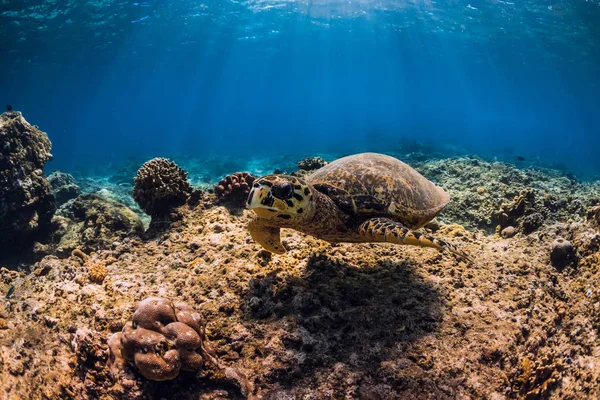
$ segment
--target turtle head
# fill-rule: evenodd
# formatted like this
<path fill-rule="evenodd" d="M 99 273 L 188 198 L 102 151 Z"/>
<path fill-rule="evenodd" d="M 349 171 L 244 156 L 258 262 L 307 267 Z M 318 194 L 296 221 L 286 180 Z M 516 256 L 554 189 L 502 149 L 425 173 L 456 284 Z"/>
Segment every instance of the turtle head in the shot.
<path fill-rule="evenodd" d="M 247 208 L 253 210 L 259 217 L 272 220 L 281 220 L 284 225 L 285 221 L 296 223 L 311 217 L 314 213 L 314 209 L 313 192 L 311 186 L 303 180 L 293 176 L 276 174 L 277 175 L 270 175 L 257 179 L 254 183 L 247 200 Z"/>

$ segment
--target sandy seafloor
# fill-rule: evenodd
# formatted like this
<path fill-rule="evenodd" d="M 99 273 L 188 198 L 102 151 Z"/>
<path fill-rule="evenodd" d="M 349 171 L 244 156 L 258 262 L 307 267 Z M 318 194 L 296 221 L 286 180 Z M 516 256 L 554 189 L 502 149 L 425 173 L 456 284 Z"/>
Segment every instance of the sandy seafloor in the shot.
<path fill-rule="evenodd" d="M 453 201 L 426 230 L 468 252 L 475 261 L 474 265 L 435 250 L 385 244 L 330 244 L 291 230 L 283 230 L 283 240 L 289 251 L 284 255 L 266 255 L 244 229 L 252 214 L 205 191 L 178 209 L 179 219 L 158 231 L 117 240 L 96 241 L 98 248 L 92 250 L 82 237 L 80 247 L 108 270 L 102 284 L 90 281 L 87 267 L 77 256 L 51 250 L 37 264 L 19 263 L 1 269 L 0 338 L 0 399 L 217 399 L 242 398 L 239 389 L 210 368 L 198 373 L 182 372 L 174 381 L 150 382 L 129 366 L 126 376 L 116 381 L 109 375 L 107 338 L 129 321 L 138 302 L 149 296 L 161 296 L 190 304 L 205 318 L 208 337 L 222 363 L 242 369 L 254 384 L 256 397 L 266 399 L 600 399 L 600 212 L 592 208 L 600 203 L 600 182 L 583 183 L 559 171 L 514 166 L 472 157 L 434 158 L 412 153 L 397 156 L 449 191 Z M 136 166 L 117 167 L 110 177 L 72 171 L 81 189 L 118 200 L 140 213 L 130 194 Z M 208 161 L 189 159 L 180 163 L 196 187 L 208 189 L 218 178 Z M 550 258 L 553 242 L 560 237 L 573 243 L 574 253 L 565 266 L 555 267 Z M 296 160 L 257 160 L 248 169 L 257 174 L 293 167 Z M 514 226 L 514 236 L 500 234 L 498 226 Z"/>

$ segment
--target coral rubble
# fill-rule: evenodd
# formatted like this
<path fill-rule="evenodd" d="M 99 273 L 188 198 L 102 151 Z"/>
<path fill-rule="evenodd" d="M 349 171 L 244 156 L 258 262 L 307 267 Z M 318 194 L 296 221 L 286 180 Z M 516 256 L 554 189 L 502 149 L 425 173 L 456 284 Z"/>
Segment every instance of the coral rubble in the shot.
<path fill-rule="evenodd" d="M 29 124 L 18 111 L 8 111 L 0 115 L 0 227 L 0 247 L 7 246 L 18 246 L 28 243 L 47 228 L 55 208 L 54 196 L 52 195 L 50 186 L 42 170 L 44 166 L 51 158 L 51 143 L 47 135 L 36 127 Z"/>
<path fill-rule="evenodd" d="M 184 203 L 192 193 L 193 189 L 187 180 L 187 173 L 173 162 L 165 158 L 155 158 L 141 165 L 134 179 L 134 184 L 133 197 L 142 209 L 145 212 L 151 216 L 163 216 L 169 213 L 171 209 Z"/>
<path fill-rule="evenodd" d="M 485 161 L 477 158 L 467 157 L 465 158 L 454 158 L 412 163 L 424 176 L 440 185 L 450 193 L 451 200 L 441 216 L 442 220 L 458 222 L 470 229 L 478 229 L 488 233 L 500 233 L 505 227 L 512 226 L 519 232 L 529 234 L 537 230 L 544 224 L 560 221 L 584 221 L 587 208 L 593 205 L 597 195 L 591 184 L 575 181 L 556 171 L 535 169 L 520 170 L 509 164 Z"/>

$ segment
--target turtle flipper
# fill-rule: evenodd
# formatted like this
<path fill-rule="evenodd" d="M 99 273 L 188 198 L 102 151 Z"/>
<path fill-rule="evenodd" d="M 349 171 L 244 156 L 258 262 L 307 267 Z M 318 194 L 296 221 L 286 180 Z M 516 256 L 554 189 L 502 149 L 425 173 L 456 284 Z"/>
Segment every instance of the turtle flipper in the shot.
<path fill-rule="evenodd" d="M 395 221 L 385 218 L 373 218 L 360 225 L 359 230 L 360 237 L 366 242 L 383 242 L 428 247 L 452 253 L 466 260 L 470 263 L 474 263 L 468 256 L 457 249 L 454 245 L 427 235 L 412 230 Z"/>
<path fill-rule="evenodd" d="M 248 225 L 248 229 L 253 239 L 269 252 L 277 254 L 283 254 L 287 251 L 281 243 L 280 234 L 280 228 L 267 226 L 263 224 L 261 220 L 258 218 L 251 221 Z"/>

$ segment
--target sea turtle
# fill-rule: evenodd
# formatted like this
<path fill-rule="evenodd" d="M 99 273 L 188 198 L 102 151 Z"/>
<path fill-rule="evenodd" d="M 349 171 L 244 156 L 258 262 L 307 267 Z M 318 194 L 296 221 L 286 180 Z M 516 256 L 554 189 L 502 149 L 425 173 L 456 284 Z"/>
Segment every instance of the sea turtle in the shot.
<path fill-rule="evenodd" d="M 375 153 L 362 153 L 341 158 L 317 170 L 305 179 L 283 174 L 269 175 L 255 180 L 247 200 L 247 207 L 258 215 L 248 225 L 252 238 L 270 252 L 280 254 L 286 251 L 280 240 L 280 228 L 290 228 L 330 242 L 383 242 L 430 247 L 456 254 L 470 261 L 468 257 L 449 243 L 415 231 L 433 219 L 449 202 L 449 196 L 443 189 L 429 181 L 414 169 L 394 157 Z"/>

